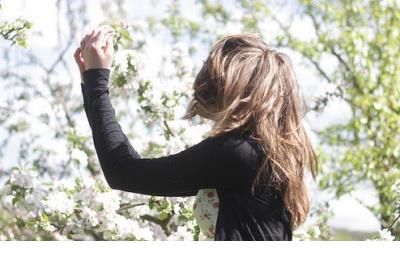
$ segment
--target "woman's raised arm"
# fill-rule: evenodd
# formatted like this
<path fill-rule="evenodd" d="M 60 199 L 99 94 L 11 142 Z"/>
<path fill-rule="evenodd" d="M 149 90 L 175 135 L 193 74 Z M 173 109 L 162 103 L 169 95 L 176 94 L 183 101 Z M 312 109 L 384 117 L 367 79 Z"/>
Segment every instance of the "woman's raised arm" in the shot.
<path fill-rule="evenodd" d="M 206 139 L 191 147 L 176 154 L 159 158 L 142 158 L 134 149 L 123 132 L 115 117 L 115 112 L 111 104 L 108 87 L 109 69 L 90 69 L 83 72 L 84 83 L 82 87 L 84 98 L 85 109 L 92 131 L 94 143 L 99 160 L 106 179 L 110 186 L 114 189 L 144 194 L 166 196 L 175 196 L 196 195 L 198 189 L 243 186 L 245 179 L 246 162 L 241 161 L 244 149 L 250 149 L 243 142 L 234 140 L 230 137 L 225 135 Z"/>

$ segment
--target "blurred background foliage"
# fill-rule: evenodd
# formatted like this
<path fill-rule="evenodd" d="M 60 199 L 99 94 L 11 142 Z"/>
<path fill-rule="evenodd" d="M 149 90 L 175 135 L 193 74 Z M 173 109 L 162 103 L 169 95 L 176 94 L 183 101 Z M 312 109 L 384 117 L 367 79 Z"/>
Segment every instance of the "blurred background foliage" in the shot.
<path fill-rule="evenodd" d="M 221 36 L 228 33 L 228 28 L 239 27 L 241 32 L 257 32 L 266 39 L 271 46 L 290 50 L 301 56 L 309 68 L 320 78 L 320 89 L 326 91 L 307 102 L 307 112 L 318 114 L 334 100 L 344 101 L 351 111 L 345 122 L 329 125 L 320 130 L 312 129 L 318 138 L 319 177 L 318 185 L 321 190 L 333 194 L 332 198 L 337 199 L 347 195 L 356 199 L 378 219 L 382 228 L 388 228 L 396 238 L 400 238 L 398 183 L 400 179 L 400 11 L 398 1 L 357 0 L 319 1 L 304 0 L 275 2 L 251 0 L 232 1 L 231 5 L 224 1 L 198 0 L 194 4 L 202 19 L 193 19 L 194 15 L 182 12 L 181 1 L 168 1 L 162 16 L 154 15 L 145 17 L 142 22 L 146 24 L 132 23 L 127 19 L 127 14 L 122 1 L 98 1 L 108 20 L 102 23 L 112 25 L 118 33 L 115 49 L 131 49 L 139 51 L 146 47 L 146 38 L 138 36 L 155 36 L 167 32 L 170 44 L 184 42 L 189 44 L 189 56 L 195 59 L 202 45 L 205 51 Z M 92 2 L 56 1 L 58 8 L 65 8 L 64 14 L 69 26 L 69 32 L 62 32 L 69 37 L 62 40 L 58 55 L 52 63 L 45 64 L 33 53 L 28 53 L 19 65 L 35 67 L 40 70 L 40 84 L 31 80 L 31 74 L 18 71 L 18 67 L 6 67 L 0 76 L 5 85 L 14 89 L 14 97 L 1 106 L 0 122 L 8 132 L 3 139 L 0 150 L 3 158 L 5 148 L 11 137 L 31 129 L 29 121 L 23 118 L 10 121 L 15 112 L 27 111 L 23 103 L 37 96 L 47 99 L 55 113 L 53 117 L 45 114 L 36 117 L 45 125 L 55 118 L 54 132 L 51 136 L 85 152 L 88 156 L 87 171 L 96 177 L 100 172 L 89 136 L 83 136 L 76 133 L 77 120 L 75 116 L 82 113 L 82 104 L 71 91 L 76 79 L 67 61 L 73 58 L 65 56 L 77 43 L 88 23 L 87 11 Z M 35 146 L 36 137 L 23 137 L 19 145 L 19 163 L 31 162 L 41 175 L 56 174 L 61 177 L 67 177 L 74 172 L 71 167 L 71 159 L 56 166 L 47 158 L 56 153 L 49 147 Z M 13 21 L 0 21 L 0 34 L 9 44 L 3 53 L 5 63 L 10 66 L 12 58 L 6 51 L 15 44 L 25 48 L 29 45 L 28 32 L 35 28 L 34 23 L 19 18 Z M 321 233 L 317 239 L 367 239 L 371 234 L 355 233 L 350 237 L 339 230 L 334 238 L 327 225 L 330 216 L 328 199 L 325 210 L 315 213 Z M 134 98 L 139 104 L 147 101 L 146 97 L 125 88 L 113 90 L 115 103 L 124 103 Z M 126 72 L 115 72 L 113 83 L 114 87 L 126 87 L 131 82 L 136 70 L 133 61 Z M 374 189 L 378 201 L 373 204 L 366 203 L 352 193 L 361 186 Z M 151 220 L 169 231 L 168 218 L 171 214 L 169 205 L 154 206 L 154 200 L 150 203 L 159 210 L 159 218 Z M 167 137 L 173 134 L 166 123 L 176 117 L 166 112 L 151 115 L 163 129 L 163 134 Z M 150 143 L 144 152 L 144 156 L 157 156 L 163 153 L 158 143 Z M 119 109 L 118 118 L 126 120 L 126 127 L 133 127 L 128 107 Z M 296 24 L 300 20 L 307 21 L 307 31 L 312 31 L 312 37 L 302 37 L 302 33 Z M 274 26 L 276 34 L 273 38 L 266 34 L 266 28 Z M 70 80 L 59 82 L 60 72 L 66 72 Z M 154 113 L 151 108 L 141 107 L 142 112 Z M 190 71 L 186 73 L 194 77 L 197 72 L 195 68 Z M 286 10 L 290 15 L 289 19 L 281 19 Z M 0 167 L 3 176 L 9 169 Z M 136 136 L 134 132 L 128 134 L 132 140 Z M 187 101 L 191 94 L 187 94 L 182 101 Z M 140 87 L 146 90 L 146 83 L 141 83 Z M 307 84 L 303 84 L 302 89 L 308 89 Z M 14 86 L 25 87 L 20 90 Z M 231 9 L 235 5 L 235 14 Z"/>

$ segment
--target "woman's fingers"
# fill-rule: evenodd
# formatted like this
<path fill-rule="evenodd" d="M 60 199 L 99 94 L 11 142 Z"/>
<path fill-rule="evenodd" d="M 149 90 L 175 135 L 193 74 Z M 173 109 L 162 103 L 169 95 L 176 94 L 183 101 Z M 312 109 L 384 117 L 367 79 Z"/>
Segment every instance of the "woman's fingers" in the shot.
<path fill-rule="evenodd" d="M 80 53 L 81 49 L 79 48 L 77 48 L 74 53 L 74 58 L 77 60 L 78 57 L 80 57 Z"/>
<path fill-rule="evenodd" d="M 97 35 L 101 32 L 101 28 L 99 27 L 98 27 L 94 29 L 88 37 L 88 41 L 91 43 L 95 42 L 97 39 Z"/>
<path fill-rule="evenodd" d="M 85 38 L 83 38 L 80 43 L 80 45 L 81 53 L 85 48 Z"/>
<path fill-rule="evenodd" d="M 97 37 L 100 33 L 101 35 L 101 29 L 100 31 L 97 27 L 96 29 L 92 31 L 92 33 L 88 35 L 85 39 L 85 47 L 89 48 L 95 51 L 98 51 L 100 48 L 100 44 L 98 40 L 97 41 Z"/>
<path fill-rule="evenodd" d="M 82 51 L 80 47 L 78 47 L 74 53 L 74 57 L 77 64 L 80 72 L 81 81 L 83 84 L 83 77 L 82 73 L 84 72 L 86 68 L 85 65 L 83 57 L 82 59 L 82 55 L 81 51 Z"/>
<path fill-rule="evenodd" d="M 107 44 L 107 39 L 111 37 L 113 33 L 113 30 L 108 27 L 103 26 L 96 29 L 93 33 L 88 36 L 85 42 L 86 45 L 96 50 L 103 50 Z"/>
<path fill-rule="evenodd" d="M 84 69 L 84 61 L 81 55 L 81 49 L 82 48 L 78 47 L 75 52 L 74 55 L 74 59 L 75 57 L 76 62 L 80 68 L 81 70 L 82 66 Z"/>
<path fill-rule="evenodd" d="M 84 37 L 85 48 L 89 46 L 89 42 L 90 36 L 92 34 L 86 34 L 85 39 Z"/>
<path fill-rule="evenodd" d="M 89 33 L 85 35 L 81 42 L 81 50 L 83 51 L 85 48 L 90 46 L 95 48 L 99 48 L 105 45 L 105 40 L 103 44 L 103 40 L 107 37 L 114 35 L 114 31 L 112 27 L 107 25 L 103 25 L 103 26 L 98 27 L 93 30 Z"/>
<path fill-rule="evenodd" d="M 104 30 L 99 30 L 99 31 L 95 37 L 94 38 L 94 42 L 97 47 L 100 48 L 104 46 L 105 42 L 104 40 L 106 33 Z"/>
<path fill-rule="evenodd" d="M 100 26 L 93 30 L 82 39 L 80 43 L 80 52 L 76 51 L 76 60 L 78 64 L 83 68 L 89 69 L 94 68 L 111 68 L 113 57 L 113 43 L 112 38 L 114 34 L 113 29 L 109 26 Z"/>
<path fill-rule="evenodd" d="M 107 38 L 105 46 L 103 50 L 105 55 L 113 54 L 114 49 L 113 48 L 113 42 L 111 37 Z"/>

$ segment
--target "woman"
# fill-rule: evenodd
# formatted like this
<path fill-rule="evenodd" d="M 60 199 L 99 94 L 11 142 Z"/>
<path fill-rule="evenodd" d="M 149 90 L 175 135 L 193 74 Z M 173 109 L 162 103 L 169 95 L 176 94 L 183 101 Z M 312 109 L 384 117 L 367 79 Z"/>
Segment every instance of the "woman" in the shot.
<path fill-rule="evenodd" d="M 111 188 L 136 193 L 161 196 L 196 196 L 195 216 L 204 231 L 214 236 L 214 240 L 292 240 L 292 229 L 304 221 L 309 211 L 309 201 L 303 178 L 308 165 L 315 180 L 317 172 L 317 159 L 301 121 L 298 85 L 289 58 L 284 54 L 273 50 L 256 35 L 250 34 L 229 35 L 218 40 L 210 52 L 194 83 L 194 96 L 184 118 L 191 118 L 197 115 L 215 121 L 208 138 L 193 146 L 176 154 L 159 158 L 141 158 L 132 146 L 118 124 L 109 97 L 108 83 L 113 54 L 110 28 L 102 27 L 94 30 L 84 38 L 75 53 L 75 58 L 81 72 L 84 106 L 91 129 L 98 158 L 106 179 Z M 212 221 L 207 210 L 218 207 L 216 220 Z M 203 216 L 196 210 L 198 203 L 209 204 L 202 209 Z M 214 203 L 203 199 L 218 197 Z M 206 192 L 201 189 L 216 189 Z"/>

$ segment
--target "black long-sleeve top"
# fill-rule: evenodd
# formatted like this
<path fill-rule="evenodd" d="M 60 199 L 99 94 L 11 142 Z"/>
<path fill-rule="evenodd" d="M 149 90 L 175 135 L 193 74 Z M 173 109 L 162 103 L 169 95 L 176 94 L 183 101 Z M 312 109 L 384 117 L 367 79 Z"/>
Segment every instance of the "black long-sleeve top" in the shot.
<path fill-rule="evenodd" d="M 108 85 L 110 69 L 90 69 L 83 72 L 83 81 L 81 85 L 85 111 L 92 131 L 93 139 L 98 158 L 106 180 L 112 189 L 158 196 L 195 196 L 199 189 L 216 189 L 219 201 L 219 208 L 214 240 L 292 240 L 292 231 L 287 211 L 284 206 L 281 196 L 267 183 L 261 183 L 253 195 L 250 190 L 252 181 L 264 156 L 258 144 L 250 138 L 248 132 L 239 132 L 235 130 L 216 137 L 209 137 L 197 144 L 178 153 L 158 158 L 142 158 L 132 146 L 115 118 L 115 112 L 110 101 Z"/>

